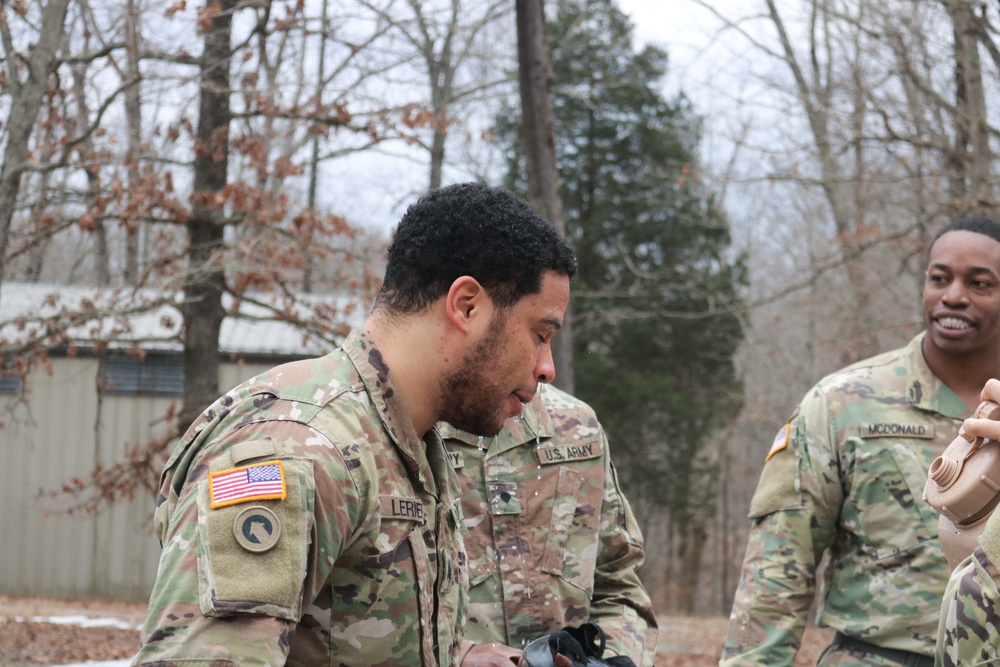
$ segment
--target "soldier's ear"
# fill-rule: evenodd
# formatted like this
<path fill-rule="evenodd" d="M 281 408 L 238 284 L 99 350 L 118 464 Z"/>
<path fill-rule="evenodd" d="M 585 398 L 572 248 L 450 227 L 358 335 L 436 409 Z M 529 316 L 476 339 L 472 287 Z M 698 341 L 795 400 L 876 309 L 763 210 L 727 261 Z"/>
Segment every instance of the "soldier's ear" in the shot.
<path fill-rule="evenodd" d="M 474 278 L 470 276 L 461 276 L 452 283 L 445 299 L 445 310 L 448 321 L 461 332 L 468 333 L 484 323 L 488 324 L 493 307 L 492 302 L 482 285 Z"/>

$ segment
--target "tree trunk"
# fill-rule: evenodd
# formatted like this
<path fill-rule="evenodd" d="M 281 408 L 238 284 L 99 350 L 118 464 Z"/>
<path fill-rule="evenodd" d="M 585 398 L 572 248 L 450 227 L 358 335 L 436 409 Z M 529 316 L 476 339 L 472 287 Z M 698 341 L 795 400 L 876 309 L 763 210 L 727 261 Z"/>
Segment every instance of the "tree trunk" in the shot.
<path fill-rule="evenodd" d="M 860 174 L 846 175 L 838 164 L 837 152 L 831 132 L 832 89 L 834 85 L 830 62 L 824 65 L 814 58 L 810 64 L 809 76 L 798 58 L 774 0 L 766 0 L 770 18 L 778 33 L 784 59 L 795 81 L 796 93 L 805 113 L 812 135 L 821 176 L 821 184 L 837 235 L 836 239 L 845 260 L 846 274 L 853 290 L 852 299 L 858 312 L 864 313 L 870 300 L 865 278 L 865 268 L 857 255 L 859 247 L 856 235 L 863 222 L 863 215 L 854 205 L 855 200 L 851 184 Z M 851 325 L 847 342 L 841 353 L 841 361 L 845 364 L 873 355 L 878 351 L 878 341 L 865 322 Z M 810 52 L 815 53 L 828 39 L 828 17 L 822 13 L 814 23 L 810 38 Z M 856 125 L 863 126 L 863 116 L 855 119 Z"/>
<path fill-rule="evenodd" d="M 100 167 L 92 161 L 91 154 L 93 145 L 89 136 L 80 142 L 77 151 L 87 177 L 87 197 L 89 208 L 94 215 L 92 235 L 93 253 L 93 269 L 97 285 L 106 286 L 111 284 L 110 258 L 105 224 L 98 209 L 97 203 L 100 197 Z M 73 66 L 74 89 L 77 107 L 76 122 L 79 128 L 86 128 L 89 123 L 89 110 L 86 99 L 86 86 L 88 71 L 88 63 L 82 62 Z M 89 45 L 85 40 L 85 44 L 89 49 Z"/>
<path fill-rule="evenodd" d="M 138 285 L 140 266 L 140 225 L 138 213 L 141 207 L 135 200 L 141 179 L 139 167 L 141 152 L 141 112 L 138 27 L 139 23 L 138 9 L 134 0 L 127 0 L 126 17 L 126 43 L 127 55 L 126 70 L 128 78 L 132 83 L 126 91 L 124 101 L 126 118 L 128 145 L 128 169 L 129 197 L 128 209 L 132 215 L 126 217 L 124 221 L 126 237 L 125 254 L 125 270 L 124 281 L 126 285 Z"/>
<path fill-rule="evenodd" d="M 425 29 L 421 31 L 422 37 L 420 47 L 428 69 L 431 98 L 431 108 L 433 115 L 432 126 L 433 134 L 429 149 L 430 163 L 429 191 L 441 187 L 442 183 L 448 124 L 448 104 L 452 98 L 455 70 L 457 66 L 452 51 L 452 44 L 456 34 L 461 4 L 460 0 L 452 0 L 447 30 L 440 44 L 440 53 L 436 53 L 437 40 L 433 39 Z M 422 4 L 411 0 L 410 4 L 421 25 L 424 24 Z"/>
<path fill-rule="evenodd" d="M 435 125 L 430 152 L 430 172 L 429 189 L 433 190 L 441 187 L 442 183 L 443 164 L 445 155 L 445 142 L 446 136 L 443 128 L 445 121 L 446 114 L 443 110 L 442 112 L 435 113 Z"/>
<path fill-rule="evenodd" d="M 955 151 L 952 161 L 952 191 L 957 216 L 971 213 L 992 215 L 995 208 L 991 195 L 989 132 L 982 78 L 982 68 L 979 53 L 980 22 L 966 1 L 945 0 L 944 5 L 953 22 L 955 62 Z"/>
<path fill-rule="evenodd" d="M 48 79 L 56 64 L 56 50 L 65 33 L 65 21 L 70 0 L 52 0 L 44 6 L 41 28 L 37 43 L 27 60 L 27 77 L 22 81 L 18 75 L 16 64 L 21 61 L 18 56 L 12 53 L 7 54 L 10 113 L 6 123 L 7 141 L 0 170 L 0 281 L 5 276 L 6 255 L 11 225 L 19 192 L 21 176 L 28 150 L 29 140 L 37 118 L 48 83 Z M 8 27 L 4 16 L 2 29 L 6 32 Z"/>
<path fill-rule="evenodd" d="M 311 154 L 309 164 L 309 176 L 307 200 L 310 218 L 308 222 L 308 228 L 304 231 L 303 242 L 305 248 L 311 243 L 315 228 L 315 220 L 317 216 L 317 191 L 320 159 L 319 134 L 314 132 L 311 142 Z M 328 0 L 322 0 L 321 28 L 318 32 L 319 44 L 319 52 L 317 78 L 317 86 L 315 104 L 317 115 L 321 114 L 323 94 L 323 85 L 325 74 L 328 10 Z M 303 292 L 308 294 L 313 292 L 313 277 L 315 260 L 312 252 L 305 252 L 304 259 L 302 286 Z"/>
<path fill-rule="evenodd" d="M 205 33 L 200 78 L 200 97 L 196 153 L 194 164 L 194 186 L 192 210 L 187 225 L 189 237 L 188 268 L 185 285 L 183 342 L 184 346 L 185 394 L 178 425 L 181 431 L 218 396 L 219 335 L 224 314 L 222 299 L 225 288 L 224 266 L 217 252 L 223 248 L 224 204 L 221 192 L 226 184 L 229 149 L 228 135 L 231 116 L 230 98 L 231 36 L 232 14 L 237 0 L 223 0 L 217 4 L 220 10 L 211 17 L 211 26 Z"/>
<path fill-rule="evenodd" d="M 699 583 L 699 574 L 701 567 L 701 562 L 708 536 L 708 531 L 701 517 L 694 517 L 688 516 L 688 520 L 682 521 L 677 524 L 680 528 L 681 538 L 678 551 L 680 556 L 680 570 L 677 574 L 678 588 L 678 601 L 679 611 L 686 615 L 693 615 L 700 592 Z"/>
<path fill-rule="evenodd" d="M 51 174 L 44 171 L 39 178 L 38 195 L 32 206 L 31 215 L 31 223 L 33 239 L 28 250 L 25 278 L 30 282 L 40 282 L 45 263 L 45 253 L 50 244 L 51 236 L 47 229 L 49 222 L 46 218 L 50 204 L 50 189 Z M 44 145 L 49 146 L 58 145 L 54 138 L 55 123 L 48 123 L 44 129 L 42 134 Z"/>
<path fill-rule="evenodd" d="M 551 70 L 545 28 L 543 0 L 516 0 L 516 15 L 523 138 L 529 201 L 565 235 L 565 225 L 556 155 L 552 102 L 550 88 Z M 574 390 L 571 313 L 568 307 L 553 353 L 556 370 L 556 385 L 572 394 Z"/>

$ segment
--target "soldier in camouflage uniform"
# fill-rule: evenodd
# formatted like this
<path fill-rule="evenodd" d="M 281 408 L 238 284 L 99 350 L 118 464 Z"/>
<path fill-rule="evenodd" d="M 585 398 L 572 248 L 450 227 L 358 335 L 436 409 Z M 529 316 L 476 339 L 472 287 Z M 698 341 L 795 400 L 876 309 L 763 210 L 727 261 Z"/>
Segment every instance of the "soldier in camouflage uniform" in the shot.
<path fill-rule="evenodd" d="M 282 365 L 230 391 L 209 407 L 182 437 L 162 476 L 155 521 L 163 552 L 135 665 L 194 667 L 225 665 L 458 666 L 467 607 L 468 576 L 456 479 L 434 422 L 445 418 L 479 434 L 493 435 L 532 398 L 537 386 L 554 378 L 550 344 L 566 308 L 576 258 L 552 225 L 509 192 L 481 184 L 460 184 L 431 192 L 406 211 L 389 249 L 385 281 L 365 326 L 350 333 L 342 347 L 324 357 Z"/>
<path fill-rule="evenodd" d="M 994 510 L 978 539 L 974 552 L 959 565 L 952 574 L 944 595 L 937 640 L 935 666 L 940 667 L 974 667 L 1000 664 L 1000 545 L 1000 511 Z M 968 434 L 1000 441 L 1000 422 L 987 419 L 969 419 L 964 424 Z M 982 399 L 1000 402 L 1000 381 L 992 378 L 982 392 Z"/>
<path fill-rule="evenodd" d="M 931 245 L 923 291 L 924 331 L 903 348 L 865 360 L 827 377 L 810 390 L 771 445 L 750 510 L 751 530 L 720 666 L 792 666 L 815 592 L 817 571 L 824 553 L 827 558 L 817 623 L 837 629 L 835 640 L 820 659 L 819 665 L 931 665 L 938 615 L 949 569 L 937 536 L 937 512 L 921 500 L 929 465 L 952 440 L 961 421 L 979 404 L 978 392 L 990 375 L 1000 373 L 1000 283 L 1000 224 L 968 218 L 946 226 Z"/>
<path fill-rule="evenodd" d="M 509 420 L 497 437 L 485 439 L 445 423 L 438 424 L 460 482 L 463 512 L 469 533 L 466 542 L 471 589 L 466 639 L 480 644 L 497 642 L 508 647 L 515 658 L 528 640 L 588 621 L 597 622 L 607 634 L 606 656 L 625 655 L 640 666 L 651 667 L 655 655 L 657 631 L 651 602 L 636 572 L 643 560 L 642 537 L 630 508 L 620 490 L 603 429 L 590 406 L 552 386 L 542 386 L 519 420 Z"/>

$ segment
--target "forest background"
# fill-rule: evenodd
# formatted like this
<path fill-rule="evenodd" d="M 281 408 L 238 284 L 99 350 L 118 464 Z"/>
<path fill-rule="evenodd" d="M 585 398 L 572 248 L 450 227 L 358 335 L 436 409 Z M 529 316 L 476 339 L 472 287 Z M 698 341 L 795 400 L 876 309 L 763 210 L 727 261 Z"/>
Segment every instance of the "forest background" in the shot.
<path fill-rule="evenodd" d="M 545 8 L 552 122 L 563 224 L 582 261 L 573 296 L 570 347 L 559 352 L 571 370 L 556 381 L 592 404 L 609 433 L 614 459 L 648 541 L 645 580 L 659 609 L 670 612 L 727 614 L 746 538 L 748 503 L 771 441 L 803 393 L 822 376 L 849 362 L 901 345 L 921 328 L 918 300 L 927 243 L 936 228 L 961 214 L 996 215 L 1000 4 L 962 0 L 822 0 L 688 1 L 701 18 L 686 34 L 687 62 L 699 62 L 682 81 L 670 78 L 670 43 L 636 39 L 634 27 L 614 0 L 547 0 Z M 68 486 L 78 506 L 94 510 L 150 488 L 175 434 L 218 394 L 219 328 L 229 303 L 250 302 L 336 345 L 375 292 L 392 221 L 423 191 L 452 181 L 482 179 L 528 192 L 519 80 L 517 11 L 539 0 L 218 0 L 205 4 L 171 0 L 16 0 L 0 3 L 0 282 L 106 286 L 114 298 L 0 325 L 0 358 L 4 372 L 27 381 L 55 349 L 73 349 L 69 327 L 111 319 L 119 326 L 93 345 L 96 353 L 130 332 L 131 318 L 176 303 L 184 352 L 185 396 L 164 418 L 169 430 L 93 477 Z"/>

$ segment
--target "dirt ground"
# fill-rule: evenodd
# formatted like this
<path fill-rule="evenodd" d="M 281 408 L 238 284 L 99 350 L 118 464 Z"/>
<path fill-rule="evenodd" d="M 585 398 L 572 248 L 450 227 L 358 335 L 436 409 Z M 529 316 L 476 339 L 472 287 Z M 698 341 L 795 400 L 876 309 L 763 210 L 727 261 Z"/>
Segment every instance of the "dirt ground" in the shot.
<path fill-rule="evenodd" d="M 128 658 L 136 651 L 139 630 L 81 626 L 18 619 L 35 619 L 62 616 L 80 616 L 90 618 L 115 618 L 137 627 L 142 623 L 145 613 L 145 604 L 97 601 L 73 601 L 0 596 L 0 665 L 7 667 L 25 667 Z M 659 649 L 656 664 L 661 667 L 710 667 L 717 664 L 726 631 L 727 619 L 720 617 L 667 617 L 659 618 L 661 626 Z M 815 665 L 816 659 L 833 634 L 828 631 L 809 627 L 796 662 L 797 667 Z"/>

